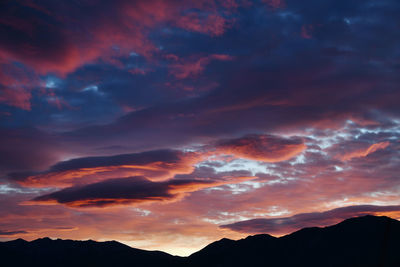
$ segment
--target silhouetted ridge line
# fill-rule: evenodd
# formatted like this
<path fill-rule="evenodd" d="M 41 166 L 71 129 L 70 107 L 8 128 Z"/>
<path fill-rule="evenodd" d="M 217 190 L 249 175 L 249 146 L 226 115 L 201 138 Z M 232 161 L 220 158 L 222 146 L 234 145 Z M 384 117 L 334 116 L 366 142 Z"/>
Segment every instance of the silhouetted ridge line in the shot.
<path fill-rule="evenodd" d="M 346 220 L 334 226 L 305 228 L 285 236 L 278 238 L 265 234 L 250 236 L 236 241 L 225 238 L 210 244 L 201 250 L 187 257 L 172 256 L 164 252 L 135 249 L 115 241 L 99 242 L 90 240 L 86 241 L 79 241 L 43 238 L 28 242 L 21 239 L 5 242 L 0 242 L 0 254 L 2 266 L 114 266 L 177 266 L 205 266 L 209 267 L 226 266 L 341 266 L 387 266 L 400 267 L 400 222 L 388 217 L 364 216 Z"/>

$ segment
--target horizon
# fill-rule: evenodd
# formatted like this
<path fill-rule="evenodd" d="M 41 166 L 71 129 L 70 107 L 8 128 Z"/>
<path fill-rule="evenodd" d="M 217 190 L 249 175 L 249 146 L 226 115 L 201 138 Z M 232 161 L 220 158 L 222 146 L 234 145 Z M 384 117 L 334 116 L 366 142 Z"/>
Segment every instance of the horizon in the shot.
<path fill-rule="evenodd" d="M 226 239 L 234 241 L 238 241 L 246 239 L 249 237 L 252 237 L 261 235 L 265 235 L 277 238 L 280 238 L 288 236 L 305 229 L 314 228 L 318 228 L 322 229 L 332 227 L 347 221 L 369 217 L 384 218 L 392 220 L 400 221 L 399 219 L 394 219 L 390 217 L 386 216 L 379 216 L 367 214 L 359 216 L 347 218 L 337 223 L 324 226 L 311 226 L 299 229 L 287 234 L 277 236 L 266 233 L 255 234 L 253 235 L 249 235 L 243 238 L 237 239 L 221 238 L 223 239 L 216 240 L 208 244 L 196 251 L 195 251 L 188 255 L 179 255 L 169 254 L 174 256 L 183 257 L 187 257 L 200 251 L 207 247 L 213 243 Z M 65 239 L 45 237 L 35 239 L 31 240 L 26 240 L 22 238 L 4 241 L 0 241 L 1 242 L 14 241 L 18 240 L 22 240 L 26 242 L 30 242 L 39 240 L 48 239 L 55 241 L 59 240 L 64 241 L 82 241 L 82 242 L 86 241 L 101 242 L 99 243 L 106 242 L 116 242 L 121 244 L 126 245 L 131 248 L 137 248 L 126 243 L 122 243 L 116 240 L 105 240 L 101 241 L 90 239 L 82 239 L 78 240 L 70 239 Z M 147 250 L 150 251 L 156 251 L 163 252 L 168 254 L 170 253 L 164 251 L 158 250 Z"/>
<path fill-rule="evenodd" d="M 396 0 L 347 1 L 343 0 L 145 0 L 102 0 L 60 1 L 56 4 L 51 0 L 7 0 L 0 3 L 0 49 L 0 241 L 17 239 L 32 240 L 44 237 L 77 240 L 114 240 L 139 249 L 163 251 L 173 255 L 188 255 L 221 238 L 237 240 L 260 232 L 280 237 L 306 227 L 321 227 L 337 223 L 344 219 L 368 214 L 400 220 L 400 74 L 400 3 Z"/>

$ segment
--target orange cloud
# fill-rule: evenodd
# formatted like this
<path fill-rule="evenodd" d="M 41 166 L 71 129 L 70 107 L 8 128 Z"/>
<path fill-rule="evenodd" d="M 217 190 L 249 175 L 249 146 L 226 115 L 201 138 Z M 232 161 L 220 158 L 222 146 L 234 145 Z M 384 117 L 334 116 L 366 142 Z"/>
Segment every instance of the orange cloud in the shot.
<path fill-rule="evenodd" d="M 194 169 L 194 164 L 202 160 L 205 156 L 200 153 L 190 152 L 183 152 L 175 150 L 160 150 L 158 151 L 151 151 L 129 154 L 101 157 L 78 158 L 58 163 L 45 172 L 41 173 L 33 174 L 15 173 L 10 175 L 15 181 L 24 186 L 35 187 L 47 187 L 51 186 L 62 187 L 69 186 L 75 184 L 87 184 L 101 181 L 107 179 L 117 177 L 144 176 L 148 177 L 151 181 L 158 181 L 167 179 L 177 174 L 186 174 L 191 173 Z"/>
<path fill-rule="evenodd" d="M 301 138 L 285 138 L 269 135 L 249 135 L 242 138 L 223 141 L 219 142 L 216 146 L 217 153 L 236 155 L 236 157 L 267 162 L 278 162 L 287 160 L 299 154 L 306 149 L 306 146 Z"/>
<path fill-rule="evenodd" d="M 146 176 L 150 181 L 160 181 L 168 179 L 178 174 L 191 174 L 195 168 L 195 164 L 202 161 L 211 156 L 226 155 L 233 155 L 234 157 L 269 162 L 278 162 L 287 160 L 301 153 L 306 147 L 301 138 L 285 138 L 269 135 L 249 135 L 242 138 L 226 140 L 205 147 L 204 151 L 194 152 L 184 152 L 176 150 L 161 150 L 111 156 L 78 158 L 58 163 L 51 167 L 47 171 L 40 173 L 16 173 L 10 174 L 11 179 L 26 187 L 64 187 L 72 185 L 79 185 L 88 184 L 116 177 Z"/>
<path fill-rule="evenodd" d="M 352 159 L 353 158 L 365 157 L 372 153 L 376 152 L 378 150 L 384 149 L 390 145 L 390 142 L 386 141 L 385 142 L 381 142 L 379 143 L 373 144 L 367 148 L 361 149 L 347 153 L 337 156 L 337 158 L 343 161 L 347 161 Z"/>
<path fill-rule="evenodd" d="M 34 198 L 33 194 L 22 194 L 13 206 L 10 199 L 3 202 L 0 211 L 3 225 L 0 229 L 6 232 L 25 231 L 29 234 L 16 234 L 2 237 L 7 239 L 20 237 L 30 239 L 47 236 L 59 238 L 111 240 L 118 240 L 135 247 L 150 249 L 160 249 L 175 254 L 186 255 L 197 250 L 211 242 L 224 237 L 235 239 L 247 236 L 246 232 L 235 232 L 231 229 L 218 227 L 219 225 L 263 217 L 267 219 L 280 218 L 289 218 L 296 214 L 313 213 L 324 213 L 321 218 L 310 223 L 303 216 L 293 217 L 299 223 L 275 228 L 274 233 L 278 235 L 287 233 L 306 225 L 321 226 L 327 223 L 334 223 L 341 218 L 335 215 L 323 212 L 345 206 L 378 205 L 386 206 L 399 205 L 399 198 L 397 173 L 398 169 L 392 164 L 381 164 L 394 154 L 385 153 L 376 164 L 376 156 L 367 161 L 375 168 L 345 168 L 341 171 L 335 170 L 334 165 L 342 166 L 340 162 L 324 155 L 305 151 L 305 162 L 292 165 L 287 162 L 270 164 L 269 169 L 274 173 L 243 183 L 248 178 L 235 179 L 236 184 L 222 185 L 217 188 L 205 190 L 200 189 L 224 181 L 225 174 L 216 177 L 203 173 L 181 176 L 179 180 L 187 180 L 181 184 L 169 183 L 165 192 L 172 196 L 168 198 L 162 196 L 157 200 L 157 191 L 140 190 L 139 192 L 153 192 L 147 202 L 128 202 L 126 198 L 111 197 L 103 195 L 89 200 L 78 199 L 74 204 L 79 205 L 72 208 L 67 203 L 61 204 L 55 199 L 44 202 L 32 202 L 36 205 L 20 205 L 23 201 Z M 342 217 L 361 214 L 359 211 L 399 218 L 399 212 L 394 209 L 374 210 L 358 209 L 347 213 L 340 213 Z M 55 230 L 54 225 L 80 230 L 63 231 Z M 157 186 L 168 181 L 148 181 L 144 184 Z M 85 208 L 78 206 L 87 204 L 93 208 Z M 95 205 L 115 202 L 101 207 Z M 200 180 L 211 183 L 196 183 Z M 393 148 L 387 152 L 397 152 Z M 67 164 L 58 167 L 68 168 Z M 352 161 L 347 164 L 358 164 Z M 118 228 L 114 227 L 118 220 Z M 77 165 L 76 161 L 69 164 Z M 350 146 L 345 142 L 344 147 Z M 110 187 L 105 186 L 108 192 Z"/>

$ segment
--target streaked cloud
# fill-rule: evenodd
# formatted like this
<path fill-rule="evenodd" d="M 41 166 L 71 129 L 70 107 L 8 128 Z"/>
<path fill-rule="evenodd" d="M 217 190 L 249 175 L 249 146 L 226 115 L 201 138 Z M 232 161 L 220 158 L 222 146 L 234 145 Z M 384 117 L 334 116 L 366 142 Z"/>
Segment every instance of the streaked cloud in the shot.
<path fill-rule="evenodd" d="M 230 229 L 241 232 L 250 233 L 261 233 L 276 234 L 280 235 L 289 233 L 307 227 L 319 227 L 332 225 L 348 218 L 362 216 L 370 214 L 371 215 L 388 215 L 396 218 L 400 218 L 400 206 L 385 206 L 363 205 L 358 206 L 348 206 L 322 212 L 304 213 L 294 215 L 289 217 L 275 218 L 260 218 L 219 226 L 221 227 Z"/>
<path fill-rule="evenodd" d="M 115 178 L 92 184 L 81 186 L 70 187 L 53 193 L 37 197 L 32 201 L 40 203 L 51 203 L 55 201 L 60 204 L 65 204 L 72 207 L 101 207 L 111 205 L 117 205 L 138 204 L 152 202 L 176 201 L 181 199 L 185 194 L 203 189 L 246 180 L 254 179 L 254 177 L 243 177 L 226 180 L 188 180 L 180 179 L 170 180 L 163 182 L 153 182 L 140 176 L 125 178 Z"/>
<path fill-rule="evenodd" d="M 135 175 L 146 175 L 152 180 L 164 180 L 177 174 L 182 173 L 189 173 L 194 169 L 193 165 L 201 159 L 201 155 L 193 152 L 189 152 L 185 153 L 177 150 L 156 150 L 137 153 L 116 155 L 112 156 L 105 156 L 78 158 L 60 162 L 52 166 L 46 171 L 42 173 L 12 173 L 9 175 L 11 179 L 25 186 L 41 187 L 58 186 L 64 186 L 77 183 L 86 184 L 93 182 L 115 177 L 122 174 L 124 178 Z"/>
<path fill-rule="evenodd" d="M 373 144 L 365 148 L 360 149 L 355 151 L 351 151 L 337 157 L 341 160 L 344 161 L 350 160 L 353 158 L 365 157 L 372 153 L 376 152 L 376 151 L 384 149 L 390 145 L 390 142 L 386 141 L 385 142 L 381 142 L 379 143 Z"/>

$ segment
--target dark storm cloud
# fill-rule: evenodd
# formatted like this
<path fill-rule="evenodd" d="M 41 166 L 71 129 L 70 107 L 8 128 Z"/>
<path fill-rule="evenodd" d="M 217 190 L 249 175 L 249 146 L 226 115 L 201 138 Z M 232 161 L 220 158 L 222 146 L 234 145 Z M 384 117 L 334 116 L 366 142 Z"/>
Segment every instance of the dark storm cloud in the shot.
<path fill-rule="evenodd" d="M 318 212 L 297 214 L 291 217 L 275 218 L 261 218 L 238 222 L 232 224 L 222 225 L 219 227 L 229 229 L 240 232 L 249 233 L 264 233 L 281 234 L 286 233 L 306 227 L 325 226 L 333 224 L 347 218 L 366 215 L 369 214 L 379 214 L 379 212 L 396 212 L 400 211 L 400 206 L 385 206 L 363 205 L 351 206 L 339 208 L 323 212 Z"/>

